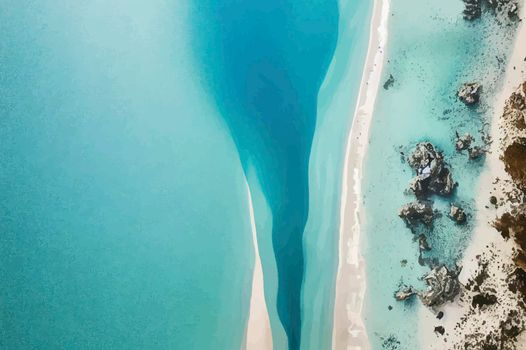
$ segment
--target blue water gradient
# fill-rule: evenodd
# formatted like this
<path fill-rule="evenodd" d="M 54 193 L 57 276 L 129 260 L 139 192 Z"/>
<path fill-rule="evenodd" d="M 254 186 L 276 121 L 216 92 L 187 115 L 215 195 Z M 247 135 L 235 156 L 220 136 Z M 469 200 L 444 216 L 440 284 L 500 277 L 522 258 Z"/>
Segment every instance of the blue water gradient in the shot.
<path fill-rule="evenodd" d="M 206 0 L 194 3 L 192 23 L 196 26 L 194 42 L 197 56 L 203 65 L 203 75 L 230 130 L 245 168 L 253 167 L 272 214 L 272 239 L 278 274 L 277 306 L 279 317 L 287 335 L 290 349 L 299 349 L 301 335 L 301 321 L 300 300 L 304 266 L 302 238 L 309 210 L 308 171 L 311 144 L 316 123 L 318 91 L 332 57 L 338 35 L 338 5 L 336 1 L 318 0 L 306 2 L 272 0 L 252 1 L 227 0 L 221 1 Z M 261 217 L 256 210 L 256 220 Z"/>
<path fill-rule="evenodd" d="M 191 57 L 187 23 L 188 1 L 131 1 L 7 0 L 0 3 L 0 192 L 0 350 L 112 349 L 240 349 L 248 316 L 253 256 L 245 179 L 235 146 L 208 96 L 201 90 Z"/>

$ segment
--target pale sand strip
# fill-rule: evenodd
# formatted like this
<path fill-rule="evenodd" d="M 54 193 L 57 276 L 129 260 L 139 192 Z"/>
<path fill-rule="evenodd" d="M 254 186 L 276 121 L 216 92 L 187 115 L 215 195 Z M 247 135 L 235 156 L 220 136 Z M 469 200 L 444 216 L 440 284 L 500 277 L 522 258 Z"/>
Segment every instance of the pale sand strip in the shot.
<path fill-rule="evenodd" d="M 476 256 L 488 251 L 487 246 L 493 245 L 504 261 L 509 261 L 512 247 L 511 241 L 505 242 L 495 229 L 490 226 L 489 222 L 493 220 L 497 214 L 496 210 L 486 208 L 489 202 L 490 192 L 495 186 L 493 182 L 496 177 L 503 179 L 509 178 L 505 172 L 503 164 L 499 158 L 500 117 L 503 112 L 505 101 L 521 82 L 526 79 L 525 69 L 526 47 L 526 26 L 523 21 L 517 30 L 513 51 L 508 63 L 502 88 L 495 98 L 493 106 L 493 115 L 490 130 L 493 141 L 490 150 L 486 157 L 486 167 L 481 176 L 478 186 L 476 226 L 469 245 L 465 252 L 461 263 L 463 270 L 459 278 L 461 282 L 465 284 L 469 278 L 472 278 L 478 266 Z M 471 333 L 476 326 L 482 329 L 499 326 L 492 324 L 499 321 L 496 317 L 475 317 L 461 334 L 455 334 L 453 331 L 456 324 L 468 311 L 470 306 L 470 299 L 463 302 L 457 300 L 455 303 L 446 305 L 443 309 L 444 317 L 440 322 L 436 319 L 434 314 L 424 307 L 421 307 L 421 322 L 420 336 L 423 349 L 450 349 L 454 344 L 462 341 L 462 335 Z M 489 275 L 496 274 L 491 279 L 500 280 L 507 278 L 498 267 L 499 263 L 488 266 Z M 442 341 L 433 331 L 435 326 L 441 324 L 449 334 L 447 344 Z M 502 283 L 495 283 L 495 288 L 501 289 L 495 294 L 502 295 L 506 293 L 507 283 L 503 280 Z M 521 17 L 524 21 L 526 10 L 524 2 L 521 11 Z M 517 347 L 526 350 L 526 342 Z"/>
<path fill-rule="evenodd" d="M 249 350 L 271 350 L 273 347 L 271 330 L 269 316 L 264 294 L 264 285 L 262 268 L 258 245 L 257 236 L 252 199 L 249 187 L 247 183 L 247 189 L 249 204 L 251 226 L 254 250 L 255 255 L 254 264 L 252 290 L 251 294 L 249 320 L 247 324 L 245 348 Z"/>
<path fill-rule="evenodd" d="M 361 225 L 364 219 L 361 194 L 363 164 L 369 140 L 369 131 L 377 93 L 379 89 L 384 58 L 385 47 L 387 40 L 387 25 L 389 14 L 389 0 L 374 0 L 374 6 L 370 29 L 370 34 L 368 50 L 363 72 L 360 89 L 346 148 L 345 162 L 343 170 L 339 241 L 339 262 L 336 283 L 332 344 L 334 349 L 370 349 L 370 345 L 362 318 L 362 309 L 366 286 L 364 261 L 360 251 L 360 241 Z"/>

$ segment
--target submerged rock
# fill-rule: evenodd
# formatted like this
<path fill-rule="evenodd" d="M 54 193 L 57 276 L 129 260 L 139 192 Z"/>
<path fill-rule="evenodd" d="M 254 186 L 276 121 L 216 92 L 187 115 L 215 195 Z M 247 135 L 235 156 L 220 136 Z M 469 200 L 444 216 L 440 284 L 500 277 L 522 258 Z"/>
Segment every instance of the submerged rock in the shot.
<path fill-rule="evenodd" d="M 395 80 L 392 74 L 391 73 L 389 77 L 383 85 L 383 87 L 386 91 L 387 90 L 394 84 Z"/>
<path fill-rule="evenodd" d="M 420 234 L 418 239 L 419 243 L 419 248 L 421 252 L 424 251 L 430 251 L 431 249 L 430 245 L 428 244 L 426 236 L 424 234 Z"/>
<path fill-rule="evenodd" d="M 434 268 L 431 271 L 424 279 L 428 286 L 427 290 L 419 293 L 419 297 L 424 305 L 429 307 L 438 306 L 448 301 L 453 301 L 460 291 L 460 285 L 458 278 L 459 271 L 448 270 L 446 266 L 442 265 Z"/>
<path fill-rule="evenodd" d="M 481 15 L 481 4 L 480 0 L 464 0 L 465 8 L 463 12 L 463 18 L 470 21 L 479 18 Z"/>
<path fill-rule="evenodd" d="M 417 293 L 411 286 L 407 286 L 403 285 L 401 286 L 400 286 L 399 290 L 395 292 L 394 296 L 397 301 L 404 301 L 409 299 L 413 296 L 417 294 Z"/>
<path fill-rule="evenodd" d="M 461 207 L 451 204 L 449 216 L 452 219 L 458 224 L 462 224 L 466 222 L 466 215 L 464 211 Z"/>
<path fill-rule="evenodd" d="M 410 183 L 410 189 L 414 192 L 417 197 L 424 197 L 430 194 L 436 194 L 446 196 L 451 194 L 455 186 L 450 169 L 446 165 L 441 152 L 437 151 L 431 143 L 427 142 L 418 143 L 413 153 L 408 158 L 408 163 L 416 172 L 417 176 L 412 179 Z"/>
<path fill-rule="evenodd" d="M 457 95 L 461 101 L 465 103 L 467 105 L 471 105 L 475 104 L 479 102 L 480 94 L 482 87 L 482 85 L 478 83 L 474 82 L 470 83 L 465 83 L 459 90 L 457 94 Z"/>
<path fill-rule="evenodd" d="M 400 208 L 398 216 L 402 218 L 409 227 L 413 228 L 420 224 L 431 225 L 434 219 L 434 213 L 433 209 L 432 202 L 428 201 L 421 201 L 419 200 L 406 204 Z"/>
<path fill-rule="evenodd" d="M 467 133 L 462 136 L 460 136 L 457 131 L 456 135 L 455 146 L 455 147 L 457 151 L 462 151 L 468 149 L 471 145 L 471 144 L 474 140 L 474 138 L 468 133 Z"/>
<path fill-rule="evenodd" d="M 469 159 L 471 160 L 475 160 L 479 158 L 484 155 L 485 155 L 486 151 L 486 150 L 479 146 L 475 146 L 473 147 L 468 149 Z"/>

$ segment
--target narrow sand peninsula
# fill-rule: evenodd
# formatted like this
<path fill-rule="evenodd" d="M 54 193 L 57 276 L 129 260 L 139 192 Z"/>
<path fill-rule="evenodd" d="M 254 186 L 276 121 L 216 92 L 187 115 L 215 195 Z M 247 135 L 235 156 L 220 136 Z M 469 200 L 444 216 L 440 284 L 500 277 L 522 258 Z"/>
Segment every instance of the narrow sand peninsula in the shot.
<path fill-rule="evenodd" d="M 245 348 L 249 350 L 271 350 L 273 347 L 271 330 L 269 316 L 264 294 L 264 288 L 263 275 L 260 255 L 258 246 L 256 228 L 251 193 L 247 183 L 247 192 L 248 194 L 251 225 L 255 257 L 253 275 L 253 279 L 250 306 L 249 319 L 247 324 Z"/>
<path fill-rule="evenodd" d="M 499 298 L 499 307 L 492 312 L 471 311 L 471 297 L 461 297 L 451 304 L 446 304 L 443 308 L 444 316 L 440 321 L 436 318 L 434 313 L 422 306 L 421 311 L 422 326 L 420 332 L 422 349 L 462 349 L 467 335 L 477 334 L 476 338 L 490 333 L 492 329 L 499 329 L 499 324 L 505 317 L 509 309 L 513 309 L 513 302 L 508 302 L 515 296 L 508 290 L 507 275 L 502 269 L 503 262 L 510 261 L 513 245 L 512 240 L 505 242 L 501 236 L 490 224 L 500 212 L 489 205 L 489 197 L 500 190 L 496 184 L 495 179 L 499 178 L 501 183 L 509 177 L 504 170 L 504 166 L 500 159 L 499 140 L 501 136 L 500 122 L 506 100 L 522 81 L 526 79 L 526 26 L 522 21 L 517 30 L 514 48 L 507 67 L 501 92 L 495 97 L 492 122 L 490 132 L 494 141 L 486 158 L 486 168 L 481 176 L 477 199 L 477 211 L 476 224 L 471 242 L 464 254 L 462 262 L 463 270 L 459 277 L 460 282 L 465 285 L 476 276 L 480 269 L 479 263 L 484 259 L 489 262 L 486 272 L 490 281 L 490 287 Z M 445 330 L 445 336 L 440 336 L 433 331 L 435 326 L 443 326 Z M 526 342 L 521 339 L 517 344 L 517 349 L 526 349 Z M 523 20 L 526 13 L 523 5 L 520 16 Z M 446 343 L 443 338 L 448 338 Z M 461 326 L 457 327 L 458 322 Z"/>
<path fill-rule="evenodd" d="M 362 307 L 366 287 L 365 282 L 365 268 L 363 259 L 360 253 L 360 232 L 363 219 L 361 185 L 362 179 L 363 162 L 369 140 L 369 131 L 377 93 L 379 88 L 384 58 L 384 51 L 387 39 L 387 25 L 389 14 L 389 0 L 375 0 L 372 17 L 368 50 L 356 107 L 347 143 L 343 177 L 340 218 L 339 249 L 339 263 L 337 275 L 332 344 L 334 349 L 369 349 L 370 345 L 362 318 Z"/>

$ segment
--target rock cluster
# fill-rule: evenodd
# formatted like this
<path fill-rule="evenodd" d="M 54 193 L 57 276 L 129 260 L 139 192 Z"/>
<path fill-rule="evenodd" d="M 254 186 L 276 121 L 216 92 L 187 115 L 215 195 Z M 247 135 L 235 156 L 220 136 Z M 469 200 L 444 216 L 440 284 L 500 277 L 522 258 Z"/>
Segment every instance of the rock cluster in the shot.
<path fill-rule="evenodd" d="M 397 301 L 404 301 L 409 299 L 413 296 L 417 294 L 417 290 L 416 292 L 411 286 L 401 285 L 398 291 L 395 292 L 394 296 Z"/>
<path fill-rule="evenodd" d="M 450 212 L 449 214 L 450 218 L 454 220 L 457 224 L 461 224 L 465 223 L 467 218 L 465 213 L 463 209 L 457 205 L 451 204 L 450 208 Z"/>
<path fill-rule="evenodd" d="M 465 10 L 464 8 L 463 15 L 464 19 L 469 20 L 473 20 L 479 18 L 481 15 L 481 4 L 480 0 L 464 0 L 465 6 Z"/>
<path fill-rule="evenodd" d="M 482 90 L 482 85 L 476 82 L 464 83 L 457 93 L 458 98 L 467 105 L 473 105 L 479 102 L 481 90 Z"/>
<path fill-rule="evenodd" d="M 455 147 L 457 151 L 462 151 L 470 148 L 471 144 L 474 140 L 473 136 L 472 136 L 468 133 L 465 134 L 461 136 L 460 136 L 457 131 L 456 136 L 455 143 Z"/>
<path fill-rule="evenodd" d="M 408 163 L 416 172 L 416 176 L 410 181 L 410 188 L 418 198 L 425 197 L 431 194 L 436 194 L 444 196 L 450 195 L 454 189 L 456 184 L 453 181 L 451 172 L 444 160 L 442 153 L 436 150 L 434 146 L 428 142 L 422 142 L 417 145 L 414 151 L 408 158 Z"/>
<path fill-rule="evenodd" d="M 475 146 L 473 147 L 468 149 L 468 153 L 469 157 L 470 160 L 474 160 L 478 159 L 484 155 L 485 155 L 486 151 L 485 149 L 479 146 Z"/>
<path fill-rule="evenodd" d="M 422 201 L 418 200 L 413 202 L 406 204 L 400 208 L 398 216 L 403 219 L 407 226 L 413 228 L 419 225 L 419 224 L 430 225 L 432 224 L 434 217 L 434 213 L 433 209 L 432 202 L 428 201 Z"/>
<path fill-rule="evenodd" d="M 518 4 L 517 0 L 485 0 L 485 2 L 478 0 L 464 0 L 465 7 L 463 11 L 463 16 L 465 20 L 471 21 L 481 17 L 483 4 L 485 4 L 491 8 L 493 13 L 498 17 L 502 19 L 506 17 L 510 19 L 516 18 L 518 15 Z"/>
<path fill-rule="evenodd" d="M 504 163 L 505 167 L 505 171 L 510 175 L 514 182 L 518 187 L 524 191 L 526 191 L 526 138 L 519 138 L 511 143 L 504 151 L 502 159 Z"/>
<path fill-rule="evenodd" d="M 442 265 L 434 268 L 431 271 L 424 279 L 428 286 L 427 290 L 419 293 L 419 296 L 423 304 L 429 307 L 438 306 L 448 301 L 453 301 L 460 291 L 460 284 L 458 277 L 460 271 L 456 270 L 449 270 L 446 266 Z"/>

